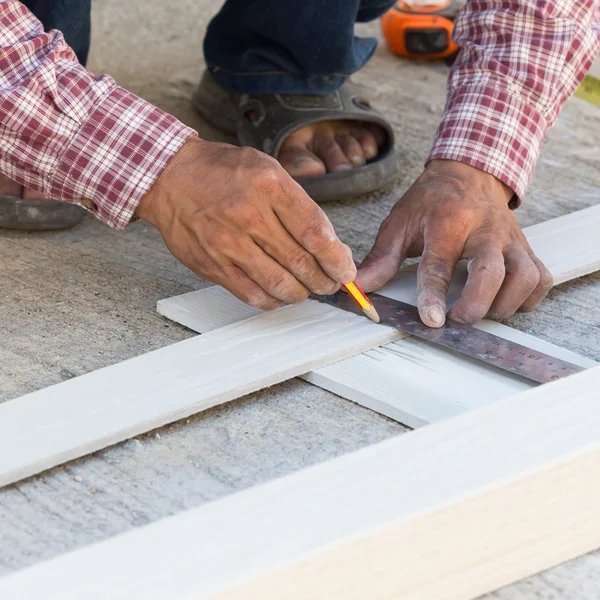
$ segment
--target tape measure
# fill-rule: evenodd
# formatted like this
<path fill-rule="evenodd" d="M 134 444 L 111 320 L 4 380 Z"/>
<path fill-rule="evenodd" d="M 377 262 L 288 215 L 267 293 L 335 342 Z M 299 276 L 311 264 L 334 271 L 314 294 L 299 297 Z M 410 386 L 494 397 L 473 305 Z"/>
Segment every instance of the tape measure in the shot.
<path fill-rule="evenodd" d="M 590 75 L 587 75 L 582 82 L 576 91 L 575 96 L 583 99 L 599 107 L 600 107 L 600 80 Z"/>
<path fill-rule="evenodd" d="M 385 40 L 392 51 L 402 56 L 410 58 L 441 59 L 449 57 L 455 54 L 459 48 L 452 39 L 453 22 L 459 10 L 465 4 L 465 0 L 403 0 L 396 2 L 393 8 L 383 15 L 381 22 L 382 30 Z"/>

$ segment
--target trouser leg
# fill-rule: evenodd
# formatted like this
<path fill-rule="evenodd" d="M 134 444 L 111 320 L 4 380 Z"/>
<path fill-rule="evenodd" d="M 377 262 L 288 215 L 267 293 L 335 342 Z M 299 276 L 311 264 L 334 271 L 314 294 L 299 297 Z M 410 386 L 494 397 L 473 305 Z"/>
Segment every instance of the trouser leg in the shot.
<path fill-rule="evenodd" d="M 44 25 L 45 30 L 56 29 L 62 32 L 66 41 L 76 53 L 80 62 L 85 66 L 89 50 L 91 30 L 91 0 L 21 0 L 29 9 Z"/>
<path fill-rule="evenodd" d="M 227 0 L 218 14 L 210 23 L 204 43 L 205 57 L 209 69 L 218 83 L 227 89 L 252 93 L 328 93 L 338 88 L 348 76 L 357 71 L 368 61 L 376 47 L 376 38 L 361 38 L 354 35 L 354 23 L 369 21 L 378 17 L 394 4 L 391 0 L 266 0 Z"/>

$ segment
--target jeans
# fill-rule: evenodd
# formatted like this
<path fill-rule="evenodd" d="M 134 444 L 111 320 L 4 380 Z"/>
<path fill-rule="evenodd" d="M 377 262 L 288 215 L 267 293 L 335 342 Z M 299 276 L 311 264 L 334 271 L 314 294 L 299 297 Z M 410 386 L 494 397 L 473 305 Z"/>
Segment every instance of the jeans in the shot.
<path fill-rule="evenodd" d="M 91 30 L 91 0 L 20 0 L 42 22 L 45 30 L 56 29 L 62 32 L 66 41 L 76 53 L 81 64 L 86 65 L 89 50 Z"/>
<path fill-rule="evenodd" d="M 360 38 L 354 35 L 354 23 L 375 20 L 395 3 L 390 0 L 227 0 L 221 10 L 209 25 L 204 43 L 205 58 L 208 68 L 218 83 L 230 90 L 253 93 L 296 93 L 325 94 L 336 90 L 348 76 L 357 71 L 366 63 L 376 49 L 376 38 Z M 90 0 L 22 0 L 47 28 L 60 29 L 83 65 L 86 61 L 90 42 Z"/>
<path fill-rule="evenodd" d="M 367 22 L 379 17 L 394 4 L 393 0 L 227 0 L 221 10 L 209 25 L 204 44 L 204 51 L 208 68 L 217 82 L 227 89 L 251 93 L 298 93 L 325 94 L 336 90 L 349 75 L 359 70 L 368 60 L 375 50 L 377 42 L 374 38 L 359 38 L 353 35 L 355 22 Z"/>

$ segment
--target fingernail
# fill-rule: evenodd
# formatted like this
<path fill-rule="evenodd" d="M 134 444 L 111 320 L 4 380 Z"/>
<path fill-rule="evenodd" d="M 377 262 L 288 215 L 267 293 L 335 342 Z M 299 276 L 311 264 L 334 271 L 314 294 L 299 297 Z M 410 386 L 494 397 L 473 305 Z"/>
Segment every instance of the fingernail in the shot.
<path fill-rule="evenodd" d="M 352 165 L 344 163 L 337 165 L 333 168 L 333 172 L 339 172 L 346 171 L 352 169 Z"/>
<path fill-rule="evenodd" d="M 445 314 L 439 306 L 433 306 L 429 308 L 426 314 L 427 318 L 437 325 L 442 326 L 445 320 Z"/>

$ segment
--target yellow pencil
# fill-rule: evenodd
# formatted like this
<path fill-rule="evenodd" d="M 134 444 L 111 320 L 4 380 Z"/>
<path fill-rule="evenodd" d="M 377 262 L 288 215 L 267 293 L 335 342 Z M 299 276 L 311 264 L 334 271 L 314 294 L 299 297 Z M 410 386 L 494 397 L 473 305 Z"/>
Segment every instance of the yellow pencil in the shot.
<path fill-rule="evenodd" d="M 342 284 L 347 291 L 357 303 L 365 314 L 376 323 L 380 323 L 380 318 L 375 308 L 370 300 L 354 280 L 353 282 L 346 284 Z"/>

